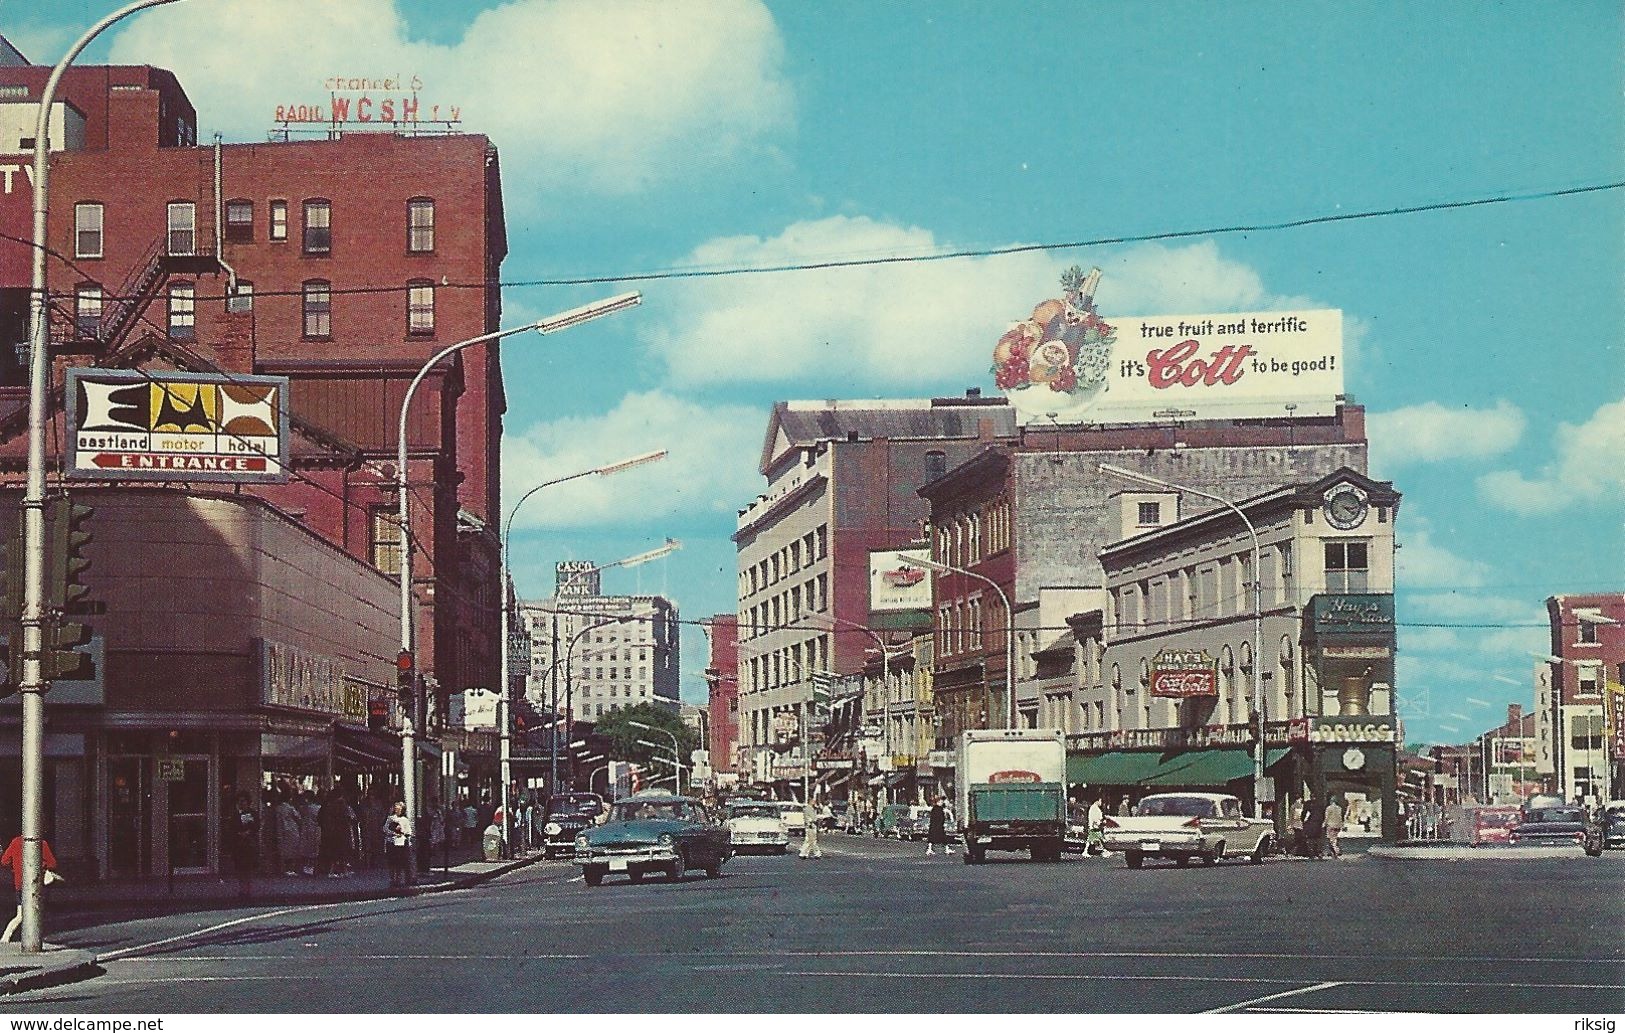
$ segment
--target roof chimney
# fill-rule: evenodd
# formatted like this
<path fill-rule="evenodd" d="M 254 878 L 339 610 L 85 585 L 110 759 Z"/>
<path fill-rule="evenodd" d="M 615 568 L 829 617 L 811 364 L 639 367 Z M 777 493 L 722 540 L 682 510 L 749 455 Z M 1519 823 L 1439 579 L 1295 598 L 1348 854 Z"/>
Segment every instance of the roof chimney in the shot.
<path fill-rule="evenodd" d="M 1510 703 L 1508 706 L 1508 724 L 1515 733 L 1521 731 L 1521 724 L 1523 716 L 1522 707 L 1520 703 Z"/>
<path fill-rule="evenodd" d="M 978 387 L 970 387 L 966 389 L 966 398 L 976 399 L 981 397 L 981 389 Z"/>

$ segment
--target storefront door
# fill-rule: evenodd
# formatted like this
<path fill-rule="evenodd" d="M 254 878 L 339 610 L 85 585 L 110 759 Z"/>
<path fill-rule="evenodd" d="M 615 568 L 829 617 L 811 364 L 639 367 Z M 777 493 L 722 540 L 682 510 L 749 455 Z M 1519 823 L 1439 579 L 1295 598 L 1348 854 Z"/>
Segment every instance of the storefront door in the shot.
<path fill-rule="evenodd" d="M 171 755 L 157 758 L 167 790 L 169 862 L 176 873 L 203 873 L 211 870 L 211 843 L 212 815 L 217 813 L 210 800 L 212 783 L 210 758 L 205 755 Z"/>
<path fill-rule="evenodd" d="M 148 774 L 149 757 L 114 755 L 108 757 L 106 763 L 108 794 L 108 871 L 111 876 L 140 876 L 148 873 L 151 854 L 151 827 L 152 823 L 151 790 Z"/>

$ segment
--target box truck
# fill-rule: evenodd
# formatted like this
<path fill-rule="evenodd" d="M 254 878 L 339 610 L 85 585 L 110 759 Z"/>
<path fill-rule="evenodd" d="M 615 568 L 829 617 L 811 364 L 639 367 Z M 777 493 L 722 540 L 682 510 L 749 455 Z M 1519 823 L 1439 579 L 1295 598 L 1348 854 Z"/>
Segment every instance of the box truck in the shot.
<path fill-rule="evenodd" d="M 966 730 L 959 739 L 956 770 L 957 810 L 965 842 L 965 863 L 982 864 L 987 850 L 1029 851 L 1034 861 L 1058 861 L 1063 849 L 1066 824 L 1065 776 L 1066 752 L 1064 733 L 1059 729 Z"/>

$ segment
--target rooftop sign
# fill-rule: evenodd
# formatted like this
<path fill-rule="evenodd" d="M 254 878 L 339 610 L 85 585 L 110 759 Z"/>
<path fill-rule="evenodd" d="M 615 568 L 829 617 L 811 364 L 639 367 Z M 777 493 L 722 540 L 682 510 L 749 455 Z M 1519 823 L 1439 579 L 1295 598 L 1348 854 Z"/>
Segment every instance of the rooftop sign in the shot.
<path fill-rule="evenodd" d="M 450 126 L 462 122 L 460 105 L 421 102 L 419 95 L 424 83 L 418 75 L 403 78 L 399 73 L 385 76 L 333 76 L 323 80 L 323 89 L 327 91 L 327 99 L 301 103 L 277 104 L 272 119 L 283 127 L 296 124 L 351 125 L 379 124 L 389 126 L 424 122 Z"/>

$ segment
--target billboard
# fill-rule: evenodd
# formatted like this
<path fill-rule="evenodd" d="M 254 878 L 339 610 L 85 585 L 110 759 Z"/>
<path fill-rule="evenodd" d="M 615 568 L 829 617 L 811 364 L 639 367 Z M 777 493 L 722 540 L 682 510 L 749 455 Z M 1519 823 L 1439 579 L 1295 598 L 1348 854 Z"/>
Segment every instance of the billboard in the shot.
<path fill-rule="evenodd" d="M 569 560 L 556 563 L 555 568 L 556 589 L 554 598 L 561 599 L 567 598 L 578 599 L 594 598 L 600 596 L 601 572 L 595 562 L 584 560 Z"/>
<path fill-rule="evenodd" d="M 1204 650 L 1164 650 L 1156 655 L 1151 672 L 1150 691 L 1155 696 L 1171 698 L 1183 698 L 1203 696 L 1214 697 L 1218 696 L 1217 664 L 1215 658 Z"/>
<path fill-rule="evenodd" d="M 286 482 L 290 476 L 285 464 L 288 447 L 287 378 L 246 375 L 203 375 L 178 372 L 71 368 L 66 373 L 65 396 L 68 424 L 64 475 L 74 478 L 141 480 Z"/>
<path fill-rule="evenodd" d="M 1333 415 L 1343 391 L 1342 313 L 1333 309 L 1101 318 L 1094 305 L 1101 271 L 1072 268 L 1062 275 L 1062 297 L 1046 299 L 1002 335 L 995 346 L 991 371 L 996 384 L 1017 410 L 1020 422 L 1108 423 Z"/>
<path fill-rule="evenodd" d="M 869 608 L 871 612 L 910 610 L 929 610 L 932 602 L 932 583 L 930 571 L 919 562 L 929 559 L 929 549 L 879 551 L 870 553 L 869 570 L 870 595 Z"/>

